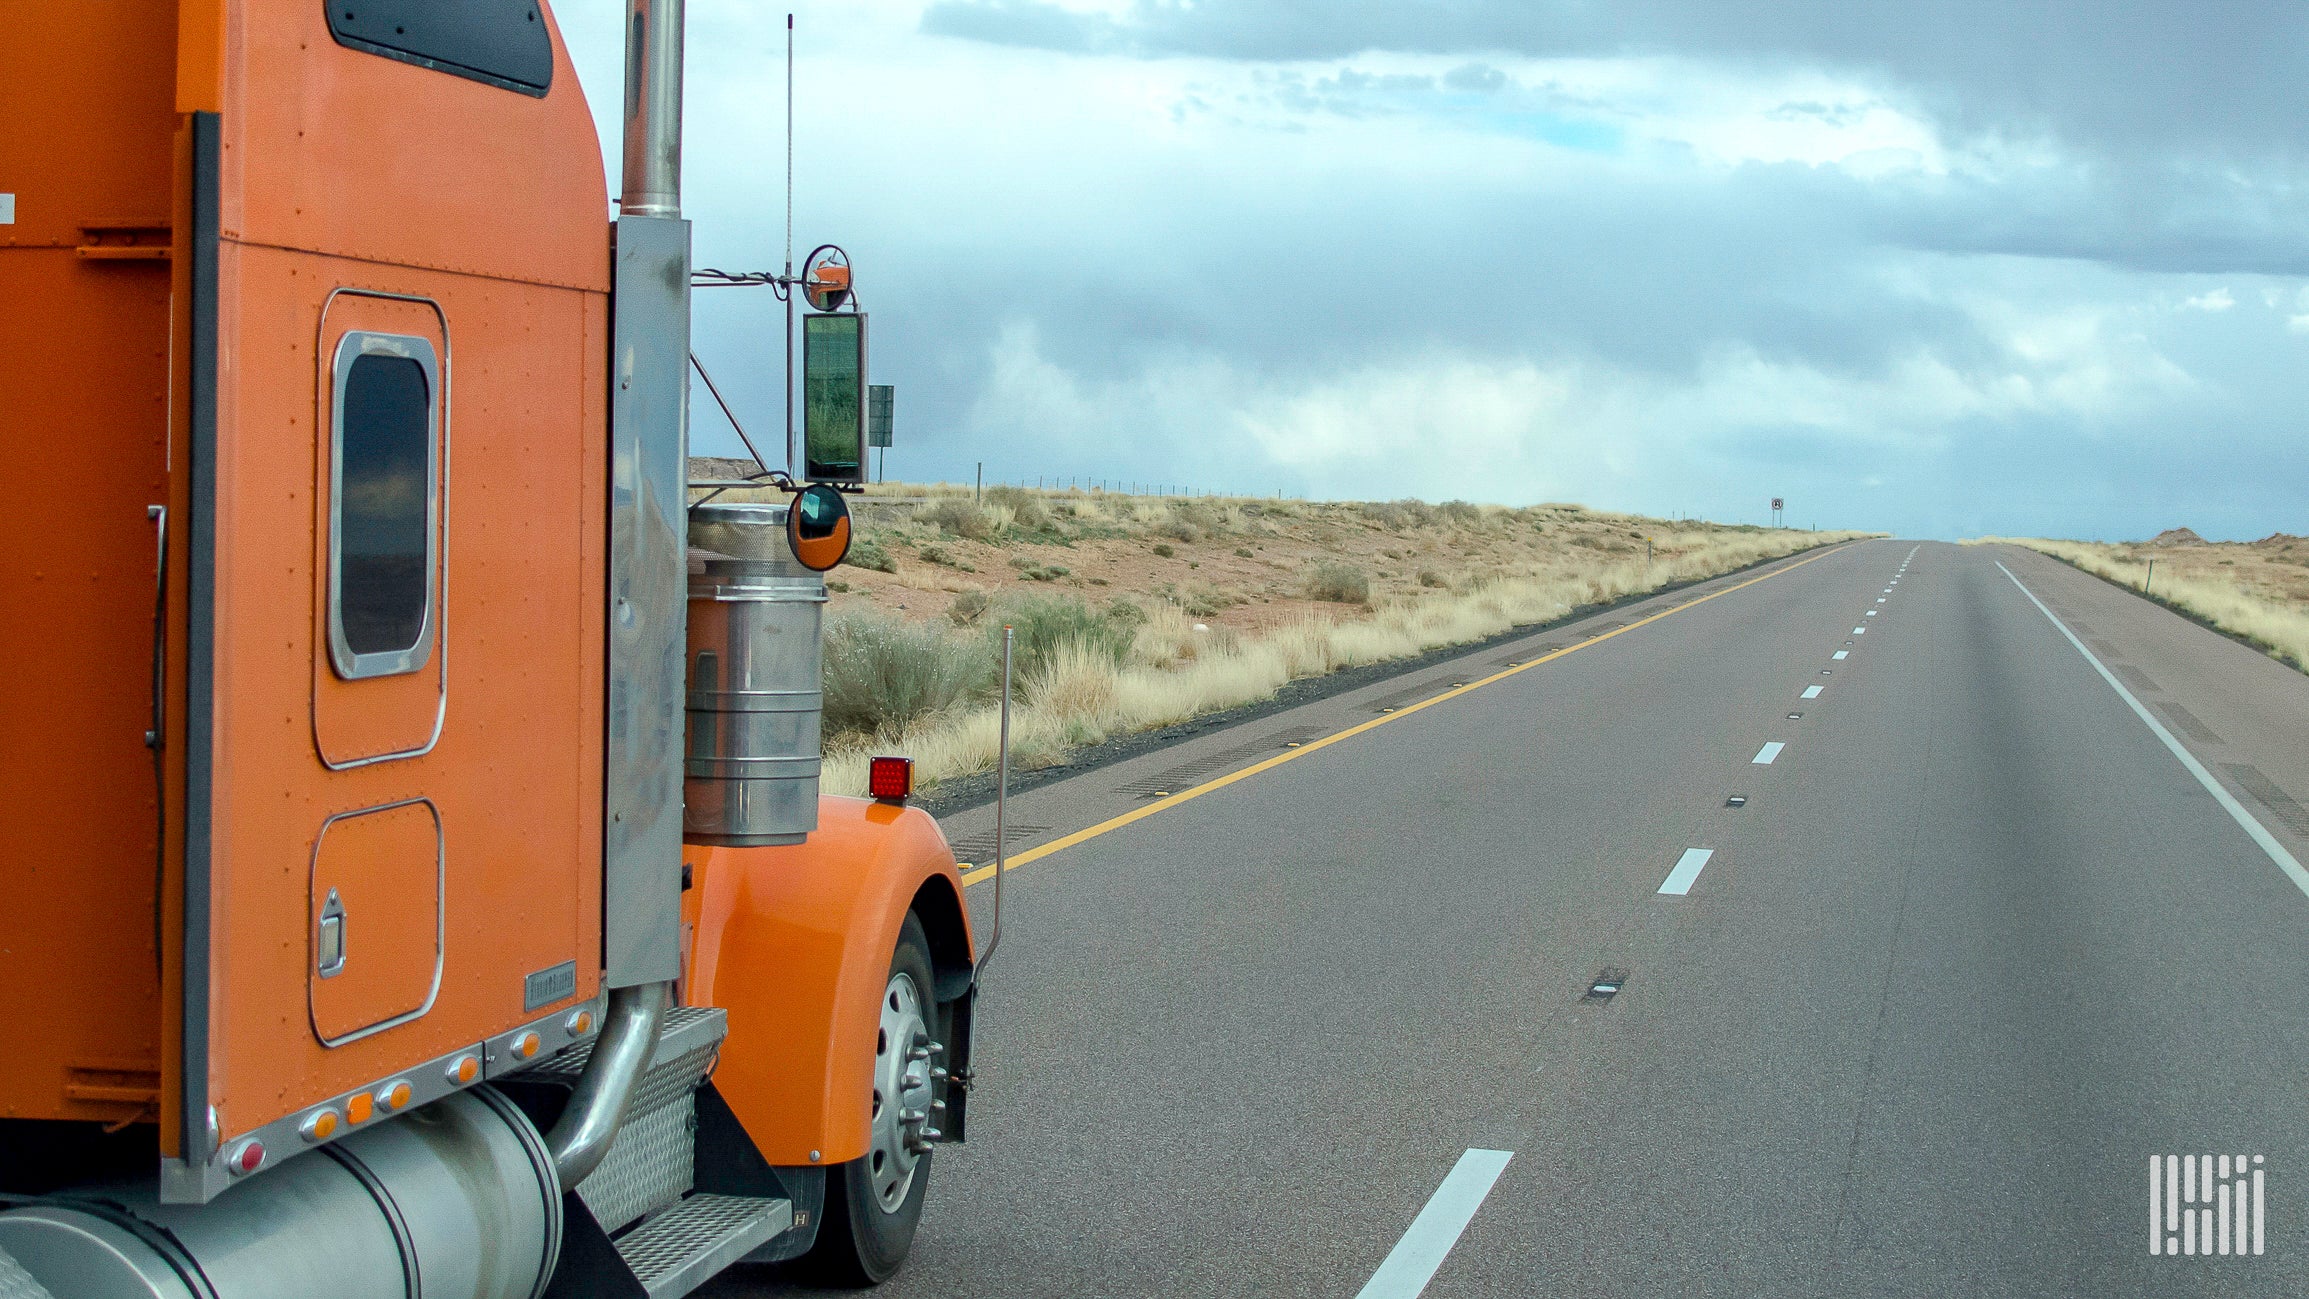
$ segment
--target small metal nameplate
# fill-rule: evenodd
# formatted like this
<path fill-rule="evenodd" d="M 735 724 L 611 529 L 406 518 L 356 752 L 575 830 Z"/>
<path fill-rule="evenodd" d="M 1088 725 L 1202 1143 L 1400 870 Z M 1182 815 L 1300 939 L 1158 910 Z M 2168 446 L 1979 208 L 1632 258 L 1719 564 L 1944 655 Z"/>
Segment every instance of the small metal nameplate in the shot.
<path fill-rule="evenodd" d="M 569 961 L 525 976 L 525 1011 L 533 1011 L 557 1001 L 573 996 L 577 989 L 577 973 L 575 961 Z"/>

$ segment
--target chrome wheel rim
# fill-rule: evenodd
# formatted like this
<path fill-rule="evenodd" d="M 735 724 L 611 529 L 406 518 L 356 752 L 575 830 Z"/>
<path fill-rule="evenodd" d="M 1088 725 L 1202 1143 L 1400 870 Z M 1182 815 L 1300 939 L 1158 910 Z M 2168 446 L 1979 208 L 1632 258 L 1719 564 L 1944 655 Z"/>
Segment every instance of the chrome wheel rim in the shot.
<path fill-rule="evenodd" d="M 910 973 L 893 973 L 882 998 L 874 1073 L 871 1138 L 865 1164 L 878 1204 L 884 1213 L 896 1212 L 906 1199 L 928 1144 L 923 1135 L 928 1128 L 933 1094 L 931 1041 L 921 993 Z"/>

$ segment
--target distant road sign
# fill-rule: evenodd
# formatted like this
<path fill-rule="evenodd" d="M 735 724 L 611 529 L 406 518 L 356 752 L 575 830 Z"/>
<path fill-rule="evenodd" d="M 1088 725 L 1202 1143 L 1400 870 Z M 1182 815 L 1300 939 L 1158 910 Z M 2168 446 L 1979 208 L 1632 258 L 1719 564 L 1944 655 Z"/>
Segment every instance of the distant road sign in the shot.
<path fill-rule="evenodd" d="M 1780 511 L 1784 509 L 1784 503 L 1783 498 L 1775 497 L 1771 501 L 1771 509 L 1775 511 Z"/>
<path fill-rule="evenodd" d="M 888 449 L 892 445 L 894 393 L 894 385 L 869 385 L 868 392 L 867 419 L 868 447 Z"/>

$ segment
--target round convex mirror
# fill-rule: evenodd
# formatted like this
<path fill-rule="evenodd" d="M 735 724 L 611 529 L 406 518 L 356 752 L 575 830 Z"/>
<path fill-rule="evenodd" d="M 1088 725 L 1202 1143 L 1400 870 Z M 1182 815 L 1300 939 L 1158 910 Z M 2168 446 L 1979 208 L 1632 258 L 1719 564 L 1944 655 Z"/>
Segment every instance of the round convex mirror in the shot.
<path fill-rule="evenodd" d="M 838 489 L 826 484 L 813 484 L 801 490 L 794 498 L 787 517 L 787 537 L 794 556 L 806 568 L 822 573 L 841 563 L 850 547 L 852 528 L 846 501 Z"/>

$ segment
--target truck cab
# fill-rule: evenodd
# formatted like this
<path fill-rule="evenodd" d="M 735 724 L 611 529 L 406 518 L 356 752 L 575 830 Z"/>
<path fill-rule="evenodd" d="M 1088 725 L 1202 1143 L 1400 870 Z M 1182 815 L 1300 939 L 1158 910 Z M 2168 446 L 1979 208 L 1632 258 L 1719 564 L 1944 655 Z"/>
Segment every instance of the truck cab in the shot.
<path fill-rule="evenodd" d="M 0 1276 L 69 1296 L 313 1294 L 581 1294 L 680 1294 L 734 1261 L 804 1257 L 837 1278 L 879 1281 L 903 1261 L 935 1142 L 961 1138 L 976 951 L 952 853 L 920 808 L 818 793 L 815 706 L 817 571 L 789 542 L 790 507 L 760 504 L 697 535 L 688 474 L 689 226 L 679 210 L 681 3 L 629 3 L 624 190 L 613 207 L 591 114 L 544 0 L 59 0 L 0 13 L 0 350 L 0 435 L 13 463 L 0 528 L 8 606 L 18 615 L 0 724 L 0 982 L 19 1009 L 0 1066 Z M 768 772 L 782 782 L 771 815 L 729 818 Z"/>

